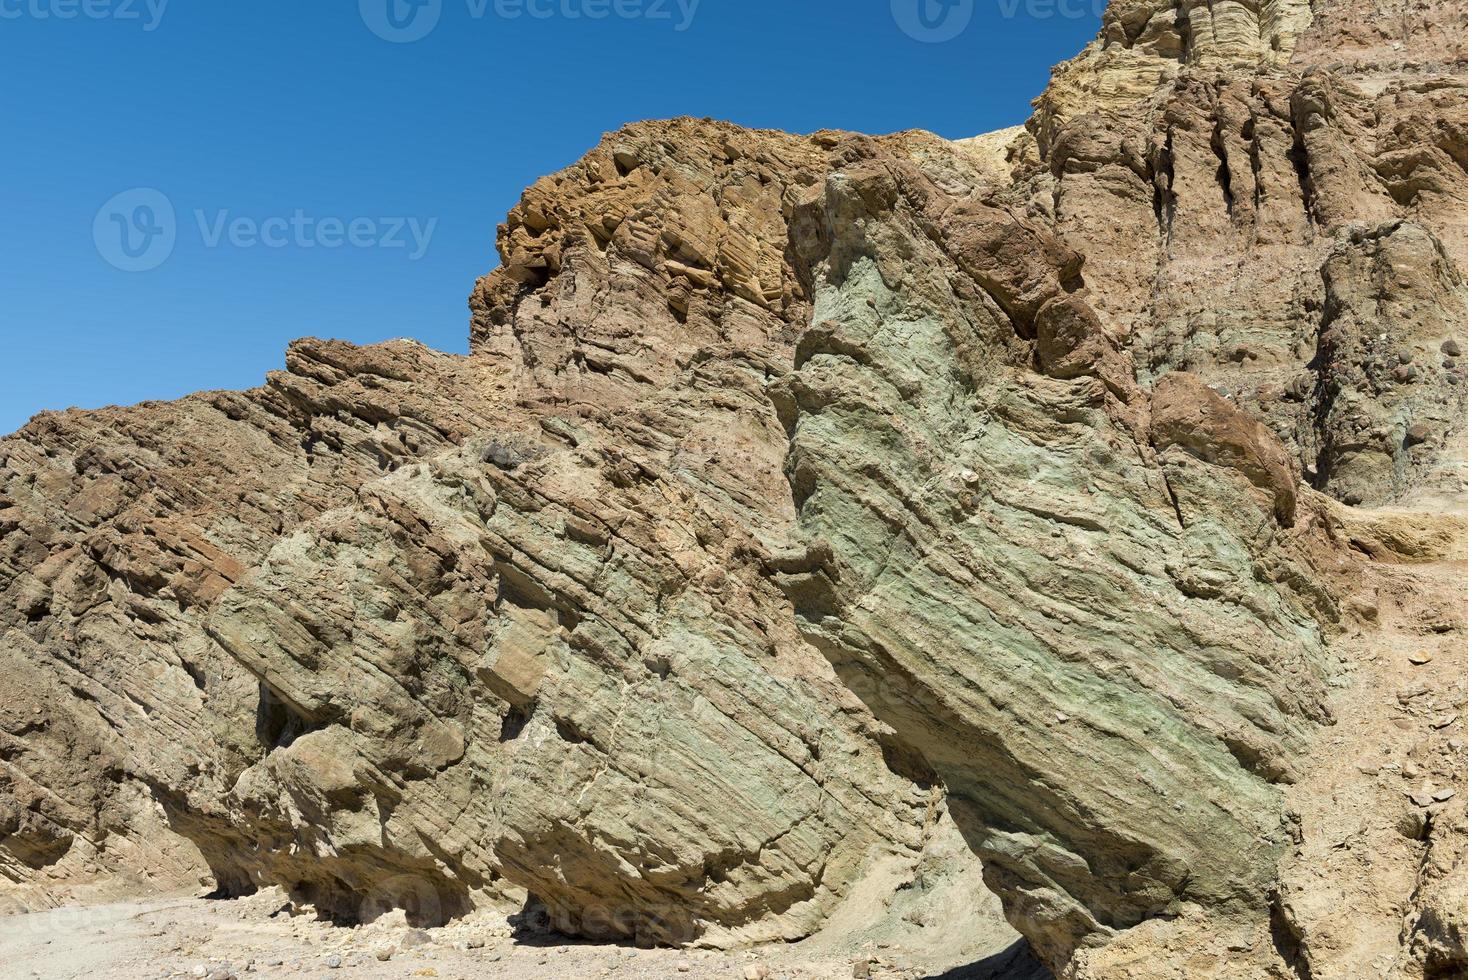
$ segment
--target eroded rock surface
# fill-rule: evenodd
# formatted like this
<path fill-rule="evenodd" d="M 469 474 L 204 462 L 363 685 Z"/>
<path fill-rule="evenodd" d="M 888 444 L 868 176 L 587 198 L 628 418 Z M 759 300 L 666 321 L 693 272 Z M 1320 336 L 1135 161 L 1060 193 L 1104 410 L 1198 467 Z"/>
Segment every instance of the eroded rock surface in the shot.
<path fill-rule="evenodd" d="M 1439 638 L 1460 629 L 1444 584 L 1461 560 L 1463 486 L 1468 186 L 1462 4 L 1406 4 L 1386 18 L 1367 0 L 1181 3 L 1117 0 L 1095 45 L 1058 70 L 1027 128 L 954 143 L 927 134 L 791 136 L 690 119 L 632 125 L 527 192 L 500 230 L 501 266 L 473 289 L 470 356 L 303 340 L 263 389 L 125 409 L 45 415 L 0 445 L 0 866 L 15 901 L 46 905 L 83 875 L 209 881 L 228 894 L 283 885 L 299 904 L 348 922 L 397 907 L 423 922 L 502 905 L 571 935 L 725 947 L 900 917 L 937 943 L 955 935 L 943 908 L 983 909 L 979 873 L 1037 954 L 1061 977 L 1446 977 L 1464 969 L 1460 771 L 1449 733 L 1413 745 L 1414 788 L 1348 757 L 1384 740 L 1373 718 L 1452 731 L 1455 688 L 1397 691 L 1380 653 L 1412 630 Z M 1351 798 L 1387 821 L 1342 829 Z"/>

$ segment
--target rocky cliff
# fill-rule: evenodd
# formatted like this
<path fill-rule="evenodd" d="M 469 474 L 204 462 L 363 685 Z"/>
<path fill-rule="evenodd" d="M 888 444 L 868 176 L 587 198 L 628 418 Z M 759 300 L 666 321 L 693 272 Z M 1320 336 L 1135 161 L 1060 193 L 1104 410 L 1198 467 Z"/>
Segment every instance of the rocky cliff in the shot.
<path fill-rule="evenodd" d="M 1463 486 L 1468 237 L 1468 9 L 1457 3 L 1114 1 L 1097 42 L 1057 71 L 1027 127 L 959 143 L 924 134 L 792 136 L 691 119 L 633 125 L 528 191 L 500 230 L 501 265 L 473 290 L 471 355 L 303 340 L 262 389 L 114 410 L 43 415 L 0 445 L 0 869 L 17 903 L 58 902 L 85 879 L 123 888 L 201 878 L 227 895 L 279 884 L 326 917 L 356 922 L 396 907 L 427 923 L 506 903 L 568 935 L 719 947 L 806 937 L 829 923 L 899 914 L 938 930 L 955 909 L 1002 946 L 978 874 L 1042 961 L 1062 977 L 1452 977 L 1468 969 L 1456 708 L 1467 695 L 1453 652 Z"/>

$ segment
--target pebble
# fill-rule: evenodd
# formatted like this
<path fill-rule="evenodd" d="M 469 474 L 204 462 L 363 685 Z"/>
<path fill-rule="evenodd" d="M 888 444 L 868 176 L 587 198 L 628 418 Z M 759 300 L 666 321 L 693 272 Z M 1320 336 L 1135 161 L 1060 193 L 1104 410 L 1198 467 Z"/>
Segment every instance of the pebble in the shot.
<path fill-rule="evenodd" d="M 512 471 L 519 467 L 519 459 L 513 450 L 498 443 L 493 443 L 483 452 L 483 461 L 503 470 Z"/>
<path fill-rule="evenodd" d="M 688 973 L 692 971 L 692 964 L 688 961 L 679 961 L 676 965 L 677 972 L 682 973 Z"/>
<path fill-rule="evenodd" d="M 1434 802 L 1444 803 L 1450 801 L 1456 797 L 1456 791 L 1450 789 L 1447 789 L 1436 792 L 1433 796 Z"/>
<path fill-rule="evenodd" d="M 1420 652 L 1411 655 L 1409 659 L 1412 664 L 1419 666 L 1425 666 L 1432 663 L 1434 658 L 1432 654 L 1425 652 Z"/>
<path fill-rule="evenodd" d="M 408 949 L 426 945 L 431 942 L 431 938 L 428 933 L 420 929 L 411 929 L 405 933 L 400 942 L 401 948 Z"/>
<path fill-rule="evenodd" d="M 325 966 L 329 969 L 340 969 L 342 965 L 342 960 L 341 955 L 333 954 L 324 959 Z"/>
<path fill-rule="evenodd" d="M 769 974 L 769 969 L 761 964 L 752 964 L 745 967 L 743 974 L 744 980 L 768 980 Z"/>
<path fill-rule="evenodd" d="M 1462 355 L 1462 348 L 1456 339 L 1449 339 L 1441 346 L 1441 352 L 1450 357 L 1457 357 Z"/>
<path fill-rule="evenodd" d="M 391 946 L 386 946 L 376 949 L 375 956 L 378 961 L 385 962 L 390 961 L 395 953 L 395 948 Z"/>
<path fill-rule="evenodd" d="M 1424 682 L 1419 682 L 1403 689 L 1398 693 L 1397 698 L 1399 703 L 1405 705 L 1415 699 L 1428 693 L 1430 689 L 1428 685 Z"/>
<path fill-rule="evenodd" d="M 865 958 L 854 961 L 852 969 L 852 976 L 858 980 L 864 980 L 871 977 L 872 969 L 871 961 Z"/>

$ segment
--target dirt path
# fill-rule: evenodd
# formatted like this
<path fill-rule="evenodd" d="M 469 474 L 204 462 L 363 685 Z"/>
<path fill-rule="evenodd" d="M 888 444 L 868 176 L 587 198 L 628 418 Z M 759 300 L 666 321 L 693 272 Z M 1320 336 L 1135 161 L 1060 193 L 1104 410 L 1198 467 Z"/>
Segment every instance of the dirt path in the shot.
<path fill-rule="evenodd" d="M 856 976 L 869 959 L 871 977 L 967 980 L 1027 980 L 1034 975 L 1032 962 L 1020 954 L 999 956 L 984 964 L 951 969 L 941 965 L 940 951 L 870 947 L 845 954 L 799 945 L 752 953 L 648 950 L 555 941 L 547 946 L 518 941 L 488 920 L 462 922 L 426 932 L 384 922 L 361 928 L 338 928 L 303 917 L 272 914 L 283 904 L 264 894 L 239 901 L 210 901 L 186 897 L 43 912 L 6 919 L 0 926 L 0 975 L 4 980 L 98 978 L 113 980 L 156 980 L 179 977 L 230 978 L 302 976 L 362 980 L 514 978 L 518 980 L 575 980 L 611 977 L 640 980 L 644 978 L 833 980 Z"/>

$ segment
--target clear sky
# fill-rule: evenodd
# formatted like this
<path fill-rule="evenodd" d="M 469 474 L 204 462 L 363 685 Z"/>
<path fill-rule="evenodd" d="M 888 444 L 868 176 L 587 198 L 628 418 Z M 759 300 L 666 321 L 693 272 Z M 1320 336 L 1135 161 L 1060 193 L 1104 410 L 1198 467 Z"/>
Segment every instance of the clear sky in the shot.
<path fill-rule="evenodd" d="M 1096 33 L 1102 0 L 0 0 L 0 363 L 0 433 L 12 431 L 39 410 L 172 398 L 199 389 L 251 387 L 282 364 L 287 341 L 306 334 L 372 342 L 405 335 L 450 352 L 467 350 L 467 296 L 475 278 L 495 267 L 494 228 L 532 180 L 574 162 L 606 132 L 634 120 L 692 114 L 799 132 L 833 127 L 875 133 L 922 127 L 955 139 L 1022 122 L 1054 63 L 1075 54 Z"/>

